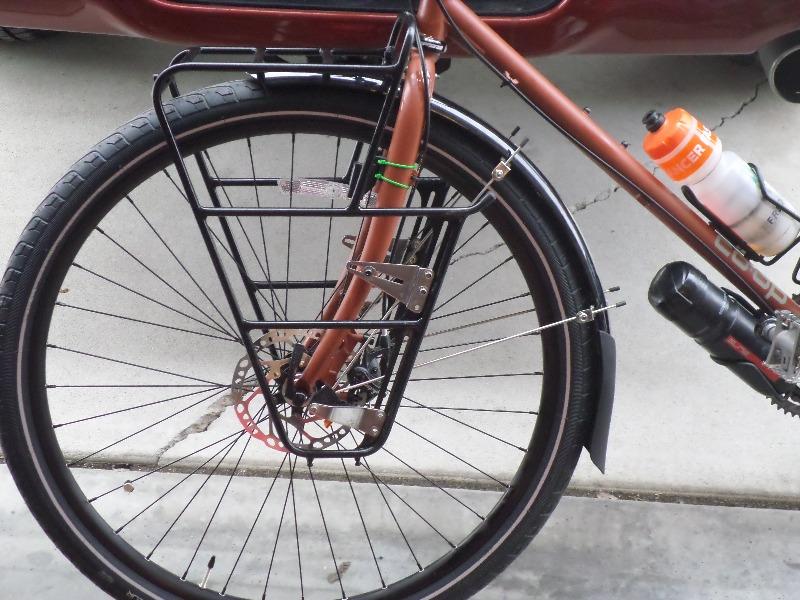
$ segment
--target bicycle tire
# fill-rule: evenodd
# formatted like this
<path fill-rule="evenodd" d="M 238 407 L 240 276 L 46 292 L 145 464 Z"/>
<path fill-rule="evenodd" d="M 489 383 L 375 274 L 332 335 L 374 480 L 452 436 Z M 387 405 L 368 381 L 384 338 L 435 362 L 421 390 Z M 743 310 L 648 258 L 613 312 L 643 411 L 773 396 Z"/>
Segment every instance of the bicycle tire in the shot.
<path fill-rule="evenodd" d="M 100 588 L 117 598 L 208 598 L 220 596 L 182 581 L 168 580 L 158 566 L 135 560 L 104 538 L 110 533 L 87 521 L 81 499 L 47 437 L 47 419 L 40 419 L 47 400 L 26 375 L 40 360 L 54 291 L 51 271 L 72 255 L 70 235 L 77 236 L 80 227 L 91 228 L 118 198 L 156 167 L 167 163 L 161 132 L 152 111 L 127 123 L 77 162 L 44 200 L 18 242 L 0 287 L 0 436 L 8 465 L 18 486 L 37 520 L 61 551 Z M 550 375 L 531 447 L 503 504 L 469 541 L 446 560 L 363 598 L 459 598 L 473 595 L 512 562 L 544 524 L 569 482 L 591 422 L 589 393 L 593 383 L 593 329 L 568 323 L 541 336 L 554 355 L 548 356 Z M 269 123 L 288 111 L 307 115 L 306 122 L 316 126 L 356 127 L 365 136 L 381 105 L 377 94 L 325 87 L 303 86 L 265 89 L 249 80 L 205 88 L 169 102 L 168 113 L 186 148 L 204 147 Z M 577 267 L 561 246 L 553 225 L 540 215 L 525 190 L 510 177 L 495 187 L 499 199 L 491 208 L 515 228 L 511 243 L 515 256 L 528 256 L 529 280 L 537 285 L 537 310 L 547 323 L 571 316 L 586 306 L 588 296 L 576 277 Z M 474 187 L 480 186 L 473 173 L 489 173 L 499 157 L 489 155 L 463 132 L 434 113 L 429 152 Z"/>

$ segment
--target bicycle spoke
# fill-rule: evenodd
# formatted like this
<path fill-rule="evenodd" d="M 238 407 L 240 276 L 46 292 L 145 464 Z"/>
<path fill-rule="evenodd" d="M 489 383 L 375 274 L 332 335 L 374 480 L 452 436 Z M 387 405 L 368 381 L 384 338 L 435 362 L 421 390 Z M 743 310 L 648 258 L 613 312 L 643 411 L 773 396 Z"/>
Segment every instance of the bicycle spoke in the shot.
<path fill-rule="evenodd" d="M 156 504 L 162 500 L 173 491 L 202 469 L 221 453 L 231 448 L 237 442 L 238 438 L 222 448 L 173 485 L 165 492 L 160 495 L 143 509 L 115 530 L 115 533 L 119 533 L 134 521 L 140 517 Z"/>
<path fill-rule="evenodd" d="M 386 585 L 373 545 L 358 499 L 347 468 L 343 459 L 341 459 L 341 464 L 344 471 L 347 482 L 357 510 L 368 545 L 379 577 L 382 589 L 386 587 Z M 340 449 L 342 445 L 337 442 L 337 445 Z"/>
<path fill-rule="evenodd" d="M 459 462 L 467 466 L 503 487 L 504 489 L 508 489 L 509 485 L 494 477 L 485 471 L 477 467 L 468 461 L 461 457 L 446 449 L 437 443 L 410 428 L 395 420 L 394 424 L 411 433 L 417 437 L 427 442 L 458 461 Z"/>
<path fill-rule="evenodd" d="M 463 198 L 463 194 L 458 190 L 454 190 L 450 197 L 444 204 L 445 207 L 452 207 L 456 205 L 459 199 Z"/>
<path fill-rule="evenodd" d="M 290 213 L 288 220 L 287 246 L 286 261 L 286 268 L 285 277 L 288 282 L 290 278 L 291 250 L 292 228 L 292 217 Z M 290 170 L 290 181 L 294 182 L 295 156 L 295 149 L 296 137 L 295 133 L 291 133 L 291 147 Z M 293 186 L 289 185 L 289 208 L 293 208 Z M 288 288 L 285 289 L 284 306 L 288 306 Z"/>
<path fill-rule="evenodd" d="M 458 326 L 451 327 L 446 329 L 432 332 L 427 334 L 427 337 L 433 337 L 444 334 L 462 330 L 474 327 L 527 314 L 535 311 L 535 309 L 528 309 L 519 311 L 468 323 Z"/>
<path fill-rule="evenodd" d="M 453 251 L 453 255 L 451 259 L 451 265 L 459 259 L 458 252 L 460 251 L 485 229 L 490 225 L 489 221 L 486 221 L 473 233 Z"/>
<path fill-rule="evenodd" d="M 214 240 L 232 262 L 237 263 L 237 261 L 231 251 L 209 224 L 208 231 Z M 264 295 L 261 289 L 255 291 L 258 296 L 268 305 L 273 312 L 273 315 L 278 315 L 273 304 Z M 275 296 L 274 290 L 272 290 L 273 296 Z"/>
<path fill-rule="evenodd" d="M 147 554 L 146 559 L 151 559 L 156 550 L 172 530 L 183 515 L 205 486 L 211 479 L 230 452 L 239 440 L 245 435 L 244 431 L 238 433 L 235 441 L 227 449 L 211 471 L 202 482 L 201 484 L 181 510 L 156 543 L 152 550 Z M 187 577 L 185 572 L 182 579 Z"/>
<path fill-rule="evenodd" d="M 464 313 L 489 307 L 530 296 L 530 292 L 527 292 L 513 296 L 500 300 L 490 302 L 440 315 L 432 316 L 431 321 L 458 315 Z M 531 312 L 536 311 L 533 308 Z"/>
<path fill-rule="evenodd" d="M 184 408 L 172 413 L 166 417 L 159 420 L 119 439 L 95 451 L 88 454 L 77 460 L 70 462 L 67 466 L 71 467 L 75 466 L 89 458 L 90 458 L 138 435 L 178 415 L 183 413 L 200 404 L 220 394 L 215 390 L 215 392 Z"/>
<path fill-rule="evenodd" d="M 265 265 L 261 263 L 256 250 L 251 240 L 244 227 L 244 225 L 240 217 L 234 217 L 252 253 L 261 272 L 267 281 L 271 281 L 271 274 L 269 270 L 265 270 Z M 279 314 L 275 307 L 275 303 L 280 308 L 284 319 L 286 318 L 286 307 L 281 305 L 280 300 L 274 290 L 270 290 L 273 302 L 268 301 L 261 293 L 262 300 L 264 299 L 277 319 Z M 208 151 L 204 151 L 204 155 L 215 178 L 220 178 L 216 169 Z M 221 191 L 229 207 L 233 207 L 233 203 L 225 187 L 221 187 Z"/>
<path fill-rule="evenodd" d="M 492 434 L 482 429 L 469 424 L 454 417 L 446 414 L 434 408 L 430 407 L 418 402 L 407 396 L 403 396 L 403 398 L 422 408 L 424 408 L 449 420 L 461 424 L 461 425 L 488 437 L 511 447 L 522 452 L 527 452 L 527 449 L 519 446 Z"/>
<path fill-rule="evenodd" d="M 165 286 L 211 322 L 218 329 L 235 337 L 235 334 L 227 330 L 205 311 L 192 301 L 183 293 L 168 282 L 151 267 L 145 263 L 133 253 L 98 226 L 95 229 L 121 251 L 154 277 Z"/>
<path fill-rule="evenodd" d="M 256 183 L 256 174 L 252 148 L 252 142 L 249 136 L 246 139 L 249 159 L 253 181 L 253 190 L 257 207 L 261 208 L 260 196 L 258 186 Z M 263 216 L 258 217 L 262 243 L 262 247 L 264 254 L 265 264 L 268 276 L 270 273 L 270 267 Z M 270 276 L 268 280 L 272 280 Z"/>
<path fill-rule="evenodd" d="M 469 375 L 442 376 L 438 377 L 422 377 L 410 378 L 408 382 L 427 381 L 446 381 L 462 379 L 496 378 L 501 377 L 537 376 L 540 376 L 544 373 L 538 372 L 524 372 L 522 373 L 501 373 Z"/>
<path fill-rule="evenodd" d="M 292 502 L 292 509 L 294 524 L 298 566 L 301 599 L 305 597 L 304 588 L 302 563 L 301 554 L 299 532 L 299 528 L 297 516 L 297 510 L 295 492 L 295 486 L 293 481 L 290 481 L 290 487 Z M 297 459 L 295 457 L 294 465 L 296 468 Z"/>
<path fill-rule="evenodd" d="M 236 332 L 236 327 L 228 320 L 220 308 L 211 298 L 208 294 L 173 250 L 144 214 L 140 208 L 128 194 L 126 198 L 149 228 L 165 248 L 175 260 L 182 270 L 189 278 L 198 290 L 203 296 L 212 306 L 220 317 L 232 332 Z"/>
<path fill-rule="evenodd" d="M 47 344 L 47 348 L 55 349 L 76 354 L 127 366 L 129 366 L 144 370 L 170 375 L 181 378 L 196 381 L 216 387 L 225 387 L 226 384 L 211 381 L 191 376 L 169 371 L 117 359 L 64 347 L 53 344 Z"/>
<path fill-rule="evenodd" d="M 463 379 L 490 378 L 503 377 L 526 376 L 537 376 L 542 374 L 538 372 L 529 372 L 525 373 L 511 373 L 489 374 L 454 376 L 408 378 L 407 382 L 452 380 Z M 379 382 L 383 380 L 385 376 L 377 376 L 377 377 L 351 385 L 344 387 L 336 388 L 336 392 L 343 392 L 361 388 L 367 385 Z M 433 363 L 460 355 L 459 353 L 415 365 L 415 368 L 426 366 Z M 478 347 L 463 352 L 464 354 L 480 348 Z M 391 379 L 388 384 L 393 384 L 395 380 Z"/>
<path fill-rule="evenodd" d="M 422 566 L 413 549 L 395 514 L 395 513 L 387 499 L 375 475 L 370 470 L 369 473 L 379 493 L 395 524 L 419 571 L 422 571 Z"/>
<path fill-rule="evenodd" d="M 431 485 L 442 492 L 463 507 L 476 516 L 481 520 L 485 520 L 485 517 L 469 506 L 425 475 L 384 446 L 383 450 L 418 476 L 423 479 Z"/>
<path fill-rule="evenodd" d="M 264 261 L 266 269 L 267 282 L 272 280 L 269 256 L 266 239 L 263 216 L 258 216 L 264 255 Z M 253 156 L 251 139 L 249 136 L 246 138 L 247 144 L 252 176 L 254 181 L 253 188 L 257 207 L 261 207 L 261 204 L 258 186 L 255 181 L 256 179 L 255 164 Z M 277 297 L 274 288 L 270 287 L 269 290 L 274 302 L 277 302 Z M 273 306 L 273 315 L 275 319 L 279 318 Z M 284 319 L 285 317 L 285 310 L 284 308 Z M 228 201 L 230 205 L 230 199 Z"/>
<path fill-rule="evenodd" d="M 237 223 L 262 273 L 267 280 L 271 280 L 270 279 L 262 264 L 254 247 L 239 217 L 233 218 Z M 166 168 L 162 171 L 186 202 L 190 202 L 184 191 L 172 177 Z M 236 263 L 232 253 L 223 242 L 209 226 L 209 230 L 215 240 L 225 251 L 228 256 Z M 207 151 L 205 151 L 204 155 L 215 178 L 220 178 Z M 224 187 L 221 189 L 229 207 L 234 206 L 228 195 Z M 262 298 L 268 305 L 272 309 L 274 314 L 279 314 L 273 305 L 267 298 L 260 294 Z M 284 310 L 282 318 L 286 318 Z"/>
<path fill-rule="evenodd" d="M 183 575 L 184 580 L 186 578 L 197 555 L 220 508 L 229 489 L 231 483 L 240 465 L 242 459 L 253 437 L 248 435 L 241 452 L 234 466 L 233 470 L 227 480 L 225 486 L 200 538 Z M 254 417 L 259 418 L 266 408 L 266 403 Z"/>
<path fill-rule="evenodd" d="M 427 519 L 422 515 L 401 496 L 388 484 L 376 474 L 374 472 L 370 467 L 366 459 L 362 459 L 361 464 L 371 475 L 375 480 L 381 484 L 388 490 L 418 517 L 426 524 L 452 548 L 457 547 L 448 538 Z M 419 561 L 416 562 L 419 566 Z"/>
<path fill-rule="evenodd" d="M 224 595 L 236 569 L 241 559 L 247 545 L 255 529 L 268 500 L 277 481 L 290 454 L 285 453 L 277 471 L 271 481 L 265 496 L 258 510 L 251 526 L 239 551 L 220 594 Z"/>
<path fill-rule="evenodd" d="M 418 409 L 430 409 L 451 411 L 474 412 L 482 412 L 502 414 L 538 415 L 538 411 L 528 411 L 504 409 L 492 409 L 482 408 L 460 407 L 432 406 L 434 407 L 400 404 L 401 408 Z"/>
<path fill-rule="evenodd" d="M 329 216 L 328 223 L 327 236 L 326 253 L 323 280 L 328 280 L 329 264 L 331 247 L 332 229 L 333 218 Z M 334 163 L 333 178 L 336 179 L 338 171 L 338 164 L 341 141 L 341 137 L 337 137 Z M 326 302 L 326 289 L 323 287 L 320 314 L 321 314 L 324 309 Z M 335 200 L 333 196 L 331 199 L 330 208 L 333 209 L 335 204 Z"/>
<path fill-rule="evenodd" d="M 185 455 L 164 464 L 151 471 L 146 472 L 142 475 L 129 480 L 131 484 L 163 471 L 181 462 L 233 437 L 239 436 L 243 433 L 238 431 L 226 435 L 204 446 Z M 91 503 L 116 491 L 123 488 L 123 485 L 119 485 L 88 500 Z M 257 424 L 266 421 L 270 417 L 265 417 L 255 423 Z"/>
<path fill-rule="evenodd" d="M 293 486 L 295 466 L 297 461 L 292 459 L 290 455 L 289 459 L 290 467 L 290 474 L 280 518 L 278 523 L 278 527 L 268 567 L 266 579 L 262 596 L 262 600 L 266 599 L 267 592 L 274 562 L 275 557 L 281 533 L 289 498 L 290 493 Z M 302 567 L 300 564 L 300 583 L 301 593 L 300 597 L 304 598 L 302 578 Z M 300 559 L 299 548 L 299 535 L 298 538 L 298 563 Z"/>
<path fill-rule="evenodd" d="M 510 341 L 531 335 L 539 335 L 542 331 L 563 325 L 575 320 L 578 316 L 572 316 L 545 325 L 541 325 L 533 329 L 515 333 L 507 336 L 488 341 L 464 350 L 416 364 L 415 368 L 426 366 L 446 360 L 448 360 L 476 351 L 502 343 Z M 594 314 L 614 308 L 624 306 L 624 302 L 599 309 L 594 309 Z"/>
<path fill-rule="evenodd" d="M 214 339 L 241 344 L 241 340 L 236 337 L 226 337 L 187 329 L 160 323 L 135 318 L 126 316 L 69 304 L 62 302 L 56 302 L 55 305 L 60 307 L 73 309 L 101 316 L 105 316 L 130 322 L 144 324 L 156 327 L 209 338 Z"/>
<path fill-rule="evenodd" d="M 316 485 L 315 479 L 313 474 L 313 470 L 310 463 L 307 466 L 310 478 L 313 488 L 323 525 L 324 530 L 331 556 L 332 561 L 343 598 L 347 598 L 343 585 L 339 568 L 335 555 L 324 512 Z"/>
<path fill-rule="evenodd" d="M 102 280 L 127 291 L 134 295 L 145 299 L 152 303 L 207 327 L 225 335 L 229 335 L 229 333 L 215 326 L 205 322 L 177 309 L 144 294 L 112 279 L 94 271 L 77 263 L 73 263 L 73 266 Z M 233 337 L 233 341 L 239 341 L 237 337 Z"/>
<path fill-rule="evenodd" d="M 153 406 L 215 390 L 220 389 L 219 385 L 214 387 L 210 387 L 197 391 L 150 402 L 116 410 L 106 412 L 62 423 L 55 424 L 51 427 L 55 429 L 66 426 L 85 422 L 91 420 L 111 416 L 130 411 Z"/>
<path fill-rule="evenodd" d="M 475 346 L 492 342 L 496 342 L 501 340 L 505 340 L 505 338 L 499 337 L 491 338 L 479 340 L 474 340 L 427 348 L 423 348 L 418 351 L 421 353 L 466 346 Z M 513 338 L 507 341 L 513 341 L 513 339 L 520 339 L 524 337 L 538 335 L 538 331 L 537 333 L 527 333 L 524 335 Z"/>
<path fill-rule="evenodd" d="M 485 273 L 451 296 L 446 300 L 438 304 L 438 305 L 433 312 L 434 314 L 448 304 L 469 290 L 502 267 L 510 262 L 514 258 L 510 256 L 494 267 L 490 269 Z"/>
<path fill-rule="evenodd" d="M 152 389 L 167 388 L 201 388 L 210 387 L 207 385 L 195 384 L 191 385 L 183 384 L 47 384 L 46 389 L 79 389 L 102 388 L 108 388 L 112 389 L 119 388 L 123 389 L 127 388 Z M 221 384 L 214 384 L 214 387 L 226 387 Z"/>

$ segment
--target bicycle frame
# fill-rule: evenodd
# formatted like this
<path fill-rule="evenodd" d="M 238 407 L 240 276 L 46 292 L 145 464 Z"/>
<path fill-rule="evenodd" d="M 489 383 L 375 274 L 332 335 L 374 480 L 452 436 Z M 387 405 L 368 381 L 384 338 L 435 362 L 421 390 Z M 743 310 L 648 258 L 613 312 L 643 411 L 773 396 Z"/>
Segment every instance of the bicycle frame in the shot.
<path fill-rule="evenodd" d="M 640 203 L 724 276 L 732 284 L 759 307 L 770 312 L 783 308 L 800 315 L 800 306 L 768 278 L 730 241 L 697 214 L 688 203 L 676 196 L 643 165 L 629 153 L 623 145 L 608 134 L 594 122 L 588 114 L 569 99 L 551 82 L 498 35 L 460 0 L 439 0 L 455 25 L 465 33 L 475 48 L 531 106 L 582 150 Z"/>
<path fill-rule="evenodd" d="M 522 97 L 532 108 L 582 150 L 610 176 L 760 308 L 768 312 L 785 309 L 800 315 L 800 306 L 758 270 L 746 255 L 668 188 L 544 76 L 496 33 L 461 0 L 421 0 L 416 19 L 400 17 L 397 23 L 407 27 L 403 38 L 397 26 L 391 37 L 402 49 L 393 64 L 357 67 L 360 72 L 387 76 L 391 82 L 367 158 L 372 162 L 402 79 L 402 90 L 386 157 L 385 179 L 375 186 L 376 208 L 364 208 L 358 203 L 367 188 L 368 167 L 358 177 L 347 209 L 319 209 L 223 207 L 215 199 L 214 187 L 225 183 L 210 176 L 200 157 L 196 157 L 214 207 L 200 206 L 160 99 L 167 86 L 176 94 L 174 75 L 187 70 L 249 71 L 259 76 L 272 71 L 299 71 L 347 75 L 356 70 L 353 66 L 246 63 L 196 63 L 188 67 L 183 61 L 205 51 L 226 52 L 222 49 L 205 49 L 180 55 L 156 80 L 153 93 L 156 112 L 171 147 L 175 164 L 243 340 L 250 340 L 250 331 L 280 328 L 319 329 L 313 352 L 293 386 L 310 396 L 321 382 L 332 386 L 358 341 L 355 329 L 380 328 L 402 330 L 409 340 L 385 407 L 386 419 L 380 432 L 354 450 L 319 451 L 292 443 L 282 423 L 275 402 L 265 394 L 266 403 L 282 444 L 297 456 L 361 457 L 377 451 L 387 439 L 430 315 L 427 309 L 415 319 L 408 309 L 401 309 L 396 320 L 358 320 L 358 316 L 373 285 L 346 272 L 335 285 L 336 289 L 318 321 L 267 321 L 260 312 L 254 292 L 274 286 L 271 282 L 249 281 L 238 258 L 238 265 L 257 318 L 247 321 L 238 306 L 205 221 L 210 218 L 220 218 L 226 239 L 236 252 L 224 218 L 244 216 L 335 216 L 363 218 L 363 224 L 354 245 L 352 261 L 383 262 L 396 236 L 401 216 L 417 216 L 440 221 L 441 246 L 435 259 L 435 277 L 427 303 L 434 305 L 464 218 L 483 209 L 492 199 L 488 194 L 466 208 L 427 207 L 414 209 L 407 206 L 407 190 L 413 179 L 412 170 L 401 166 L 416 163 L 425 134 L 427 104 L 433 91 L 437 54 L 423 52 L 418 34 L 443 41 L 447 23 L 465 35 L 465 43 L 501 77 L 502 81 Z M 281 290 L 317 283 L 331 288 L 331 282 L 286 282 Z M 246 344 L 251 364 L 260 364 L 253 342 Z M 262 369 L 255 368 L 260 389 L 269 389 Z M 279 53 L 283 50 L 262 49 L 259 55 Z M 382 384 L 381 399 L 388 384 L 388 373 Z M 229 48 L 230 53 L 246 50 Z"/>

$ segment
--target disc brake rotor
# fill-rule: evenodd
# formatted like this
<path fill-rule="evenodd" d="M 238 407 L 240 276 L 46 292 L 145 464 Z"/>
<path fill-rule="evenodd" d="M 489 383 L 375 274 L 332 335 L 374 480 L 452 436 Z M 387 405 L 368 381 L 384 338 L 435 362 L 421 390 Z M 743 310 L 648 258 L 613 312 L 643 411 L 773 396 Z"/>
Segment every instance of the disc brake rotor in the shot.
<path fill-rule="evenodd" d="M 263 392 L 259 387 L 249 358 L 246 354 L 237 364 L 232 378 L 231 393 L 236 416 L 245 431 L 268 447 L 281 452 L 287 452 L 286 447 L 277 436 L 272 419 L 267 415 L 266 400 Z M 319 450 L 324 449 L 340 442 L 350 431 L 350 427 L 333 425 L 321 418 L 309 416 L 305 407 L 296 408 L 286 403 L 285 410 L 287 414 L 280 415 L 290 439 L 299 435 L 298 445 Z M 295 344 L 295 338 L 305 336 L 307 332 L 298 330 L 276 330 L 268 332 L 256 341 L 255 345 L 258 353 L 268 352 L 269 347 L 282 343 Z M 281 369 L 289 360 L 268 358 L 261 361 L 268 383 L 276 389 L 268 391 L 274 398 L 279 397 L 278 381 L 282 374 Z M 312 432 L 318 430 L 318 434 Z"/>

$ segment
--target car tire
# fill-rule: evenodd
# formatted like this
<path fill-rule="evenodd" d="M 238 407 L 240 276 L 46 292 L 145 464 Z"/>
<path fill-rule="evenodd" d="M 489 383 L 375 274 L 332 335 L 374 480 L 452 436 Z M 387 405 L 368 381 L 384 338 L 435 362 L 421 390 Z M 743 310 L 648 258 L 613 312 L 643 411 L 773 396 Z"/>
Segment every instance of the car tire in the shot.
<path fill-rule="evenodd" d="M 9 27 L 0 27 L 0 42 L 26 42 L 35 41 L 52 35 L 55 33 L 50 31 L 29 29 Z"/>

